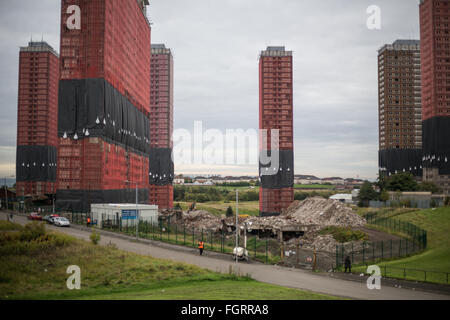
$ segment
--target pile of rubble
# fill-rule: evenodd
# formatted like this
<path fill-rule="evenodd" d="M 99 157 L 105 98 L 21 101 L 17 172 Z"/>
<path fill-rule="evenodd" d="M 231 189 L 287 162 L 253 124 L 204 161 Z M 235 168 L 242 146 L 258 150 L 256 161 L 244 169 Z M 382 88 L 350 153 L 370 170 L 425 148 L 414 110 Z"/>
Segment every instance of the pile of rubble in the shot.
<path fill-rule="evenodd" d="M 335 252 L 336 248 L 337 242 L 332 235 L 326 234 L 328 235 L 317 235 L 317 233 L 312 233 L 308 234 L 305 234 L 305 236 L 299 239 L 294 239 L 296 238 L 290 240 L 285 243 L 286 248 L 291 249 L 295 249 L 298 243 L 302 249 L 308 249 L 312 250 L 316 249 L 318 251 Z"/>
<path fill-rule="evenodd" d="M 326 199 L 319 197 L 312 197 L 314 198 L 309 198 L 301 202 L 296 201 L 280 216 L 297 224 L 306 225 L 319 225 L 323 227 L 328 226 L 353 227 L 361 227 L 366 224 L 366 220 L 354 213 L 352 209 L 339 201 Z"/>
<path fill-rule="evenodd" d="M 202 210 L 193 210 L 195 211 L 183 212 L 182 217 L 182 223 L 189 229 L 195 229 L 199 230 L 201 229 L 213 231 L 215 232 L 222 228 L 222 218 L 216 215 L 214 215 L 206 211 Z"/>
<path fill-rule="evenodd" d="M 315 225 L 320 229 L 327 226 L 331 226 L 352 227 L 352 228 L 364 226 L 366 223 L 365 219 L 354 213 L 352 209 L 338 201 L 326 199 L 319 197 L 315 197 L 300 201 L 294 201 L 290 207 L 282 212 L 281 216 L 273 217 L 253 217 L 247 220 L 257 229 L 280 229 L 284 227 L 300 225 L 302 226 L 309 225 Z"/>

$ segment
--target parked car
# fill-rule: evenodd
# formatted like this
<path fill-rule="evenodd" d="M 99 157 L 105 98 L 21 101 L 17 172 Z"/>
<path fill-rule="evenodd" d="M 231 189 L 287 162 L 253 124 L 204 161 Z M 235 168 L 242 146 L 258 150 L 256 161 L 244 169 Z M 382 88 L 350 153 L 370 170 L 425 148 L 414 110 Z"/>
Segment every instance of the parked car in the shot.
<path fill-rule="evenodd" d="M 33 212 L 34 213 L 31 213 L 28 217 L 29 220 L 38 221 L 42 221 L 43 217 L 41 216 L 37 213 Z"/>
<path fill-rule="evenodd" d="M 48 221 L 50 224 L 54 224 L 54 220 L 55 218 L 59 218 L 59 215 L 53 214 L 55 215 L 50 215 L 50 219 L 49 217 Z"/>
<path fill-rule="evenodd" d="M 48 223 L 50 218 L 50 215 L 45 215 L 42 220 Z"/>
<path fill-rule="evenodd" d="M 54 221 L 54 225 L 60 227 L 70 227 L 70 222 L 67 218 L 63 217 L 56 217 L 52 220 Z"/>

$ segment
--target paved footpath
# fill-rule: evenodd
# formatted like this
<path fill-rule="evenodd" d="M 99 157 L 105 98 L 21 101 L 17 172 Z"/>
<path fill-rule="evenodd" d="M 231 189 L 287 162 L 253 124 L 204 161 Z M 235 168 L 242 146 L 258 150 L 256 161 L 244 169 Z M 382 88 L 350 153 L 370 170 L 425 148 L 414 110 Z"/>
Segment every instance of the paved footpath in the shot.
<path fill-rule="evenodd" d="M 214 271 L 228 273 L 231 267 L 242 275 L 249 275 L 254 279 L 258 281 L 276 285 L 354 299 L 387 300 L 450 300 L 450 295 L 440 294 L 408 289 L 383 286 L 383 279 L 381 283 L 381 290 L 369 290 L 365 283 L 345 280 L 312 273 L 308 271 L 254 263 L 236 263 L 217 254 L 206 251 L 206 255 L 200 257 L 195 249 L 165 244 L 154 241 L 137 242 L 125 237 L 102 231 L 101 244 L 105 245 L 111 243 L 116 245 L 118 249 L 159 258 L 182 262 L 194 265 Z M 59 228 L 48 225 L 48 229 L 57 230 L 80 239 L 89 241 L 90 231 L 86 228 L 73 227 L 69 228 Z M 16 215 L 13 219 L 14 222 L 24 224 L 28 222 L 25 217 Z M 4 212 L 0 212 L 0 219 L 5 221 L 6 217 Z"/>

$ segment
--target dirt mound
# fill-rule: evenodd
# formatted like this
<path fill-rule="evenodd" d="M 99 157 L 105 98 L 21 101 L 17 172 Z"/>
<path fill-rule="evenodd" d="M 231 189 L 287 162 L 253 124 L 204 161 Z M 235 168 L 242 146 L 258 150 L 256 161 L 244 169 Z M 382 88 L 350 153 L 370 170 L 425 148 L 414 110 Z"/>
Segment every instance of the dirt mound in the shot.
<path fill-rule="evenodd" d="M 296 224 L 307 225 L 312 225 L 329 226 L 331 225 L 345 227 L 360 227 L 365 225 L 366 223 L 365 219 L 354 213 L 352 209 L 338 201 L 334 200 L 326 199 L 319 197 L 312 197 L 314 198 L 309 198 L 301 202 L 295 201 L 288 209 L 284 211 L 280 217 L 293 222 Z"/>

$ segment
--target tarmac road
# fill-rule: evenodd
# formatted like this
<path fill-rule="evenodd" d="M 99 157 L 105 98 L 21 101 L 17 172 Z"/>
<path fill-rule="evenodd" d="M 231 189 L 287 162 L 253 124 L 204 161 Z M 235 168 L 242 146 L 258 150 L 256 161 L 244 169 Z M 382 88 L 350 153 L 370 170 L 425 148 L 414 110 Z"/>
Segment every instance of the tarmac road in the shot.
<path fill-rule="evenodd" d="M 145 255 L 191 264 L 214 271 L 228 273 L 230 269 L 236 270 L 242 275 L 250 275 L 254 280 L 281 286 L 348 298 L 355 299 L 384 300 L 450 300 L 450 295 L 440 294 L 394 287 L 384 286 L 381 279 L 381 290 L 369 290 L 365 283 L 344 280 L 316 274 L 307 271 L 260 264 L 236 263 L 208 252 L 200 257 L 195 250 L 178 246 L 164 245 L 152 241 L 136 242 L 126 238 L 102 234 L 100 243 L 104 245 L 111 243 L 116 245 L 118 249 Z M 52 226 L 48 226 L 49 229 L 56 230 L 81 239 L 89 241 L 90 231 L 76 227 L 66 228 L 59 228 Z M 24 224 L 28 222 L 25 217 L 16 215 L 12 220 L 17 223 Z M 6 215 L 1 211 L 0 219 L 5 221 Z"/>

